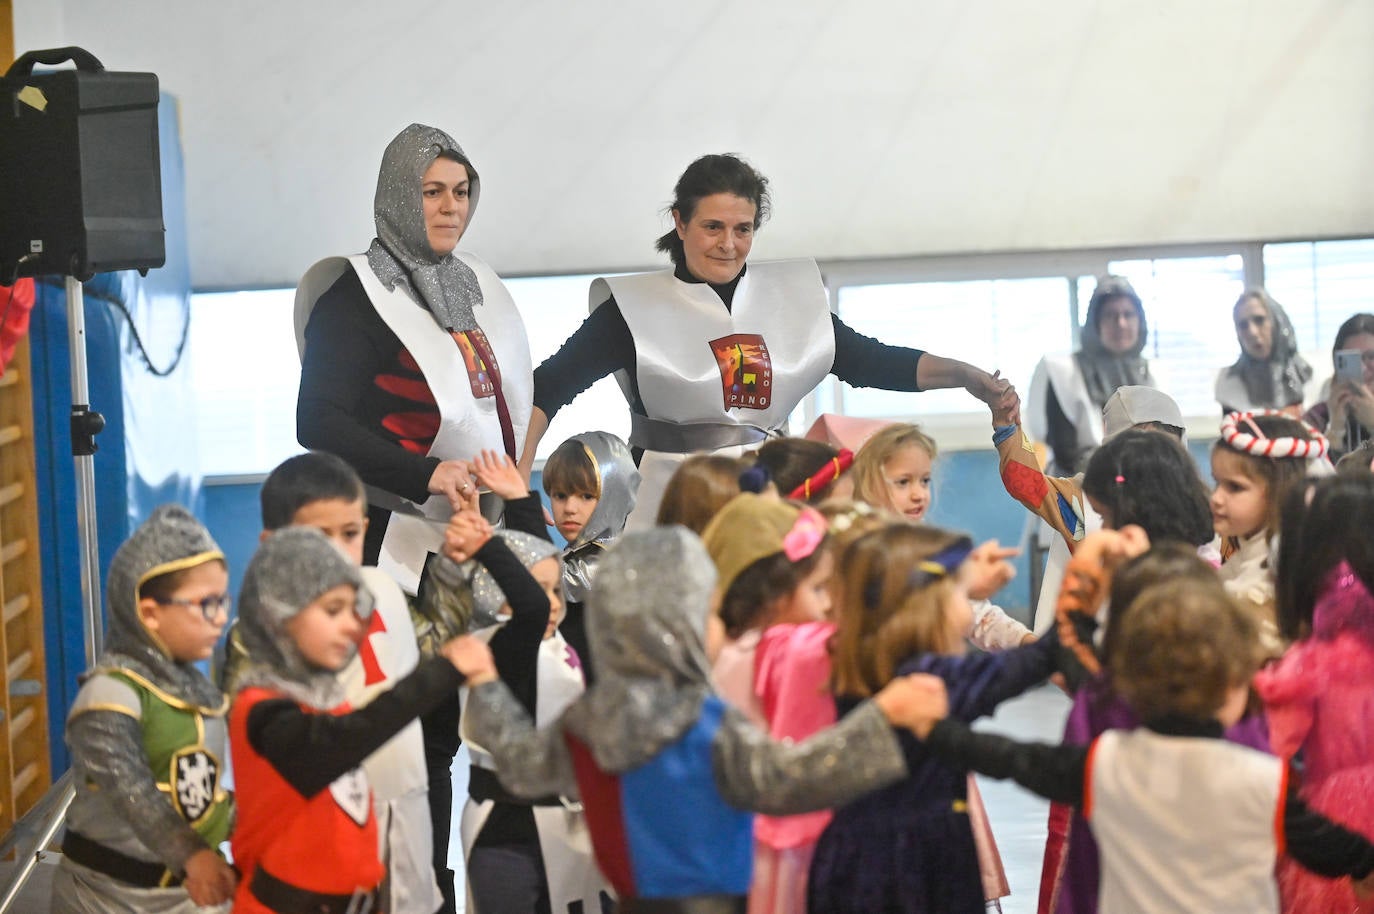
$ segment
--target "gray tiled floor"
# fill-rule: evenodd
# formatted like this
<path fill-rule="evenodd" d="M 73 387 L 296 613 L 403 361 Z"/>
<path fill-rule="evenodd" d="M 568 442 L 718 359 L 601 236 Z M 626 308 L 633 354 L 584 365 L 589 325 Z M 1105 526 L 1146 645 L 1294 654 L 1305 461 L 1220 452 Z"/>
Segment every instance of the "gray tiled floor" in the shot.
<path fill-rule="evenodd" d="M 979 777 L 979 784 L 1003 861 L 1012 895 L 1001 903 L 1005 914 L 1035 914 L 1041 865 L 1045 840 L 1048 803 L 1009 782 L 997 781 Z M 979 728 L 992 730 L 1021 739 L 1059 742 L 1070 702 L 1061 691 L 1051 686 L 1043 686 L 1003 705 L 996 716 L 979 724 Z"/>

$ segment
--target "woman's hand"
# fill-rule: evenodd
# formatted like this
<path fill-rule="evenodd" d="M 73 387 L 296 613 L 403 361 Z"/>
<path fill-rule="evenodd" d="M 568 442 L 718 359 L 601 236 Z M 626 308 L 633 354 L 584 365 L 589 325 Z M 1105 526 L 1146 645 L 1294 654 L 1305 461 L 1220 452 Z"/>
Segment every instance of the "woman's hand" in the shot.
<path fill-rule="evenodd" d="M 237 881 L 236 873 L 218 853 L 206 847 L 194 853 L 186 860 L 183 884 L 192 901 L 198 906 L 206 907 L 223 904 L 233 897 Z"/>
<path fill-rule="evenodd" d="M 472 460 L 472 469 L 478 483 L 507 501 L 525 498 L 529 493 L 529 488 L 523 475 L 516 464 L 508 455 L 491 450 L 483 450 Z"/>
<path fill-rule="evenodd" d="M 489 522 L 474 510 L 466 510 L 453 514 L 446 529 L 442 551 L 449 559 L 460 563 L 472 558 L 493 536 L 493 530 Z"/>
<path fill-rule="evenodd" d="M 440 654 L 452 664 L 464 676 L 469 687 L 474 687 L 493 681 L 498 678 L 493 656 L 486 642 L 470 635 L 463 635 L 446 642 L 440 649 Z"/>
<path fill-rule="evenodd" d="M 470 495 L 475 496 L 476 488 L 472 479 L 471 466 L 464 460 L 448 460 L 442 462 L 437 466 L 428 483 L 428 492 L 446 497 L 455 512 L 461 511 L 466 505 Z"/>
<path fill-rule="evenodd" d="M 1016 548 L 1002 548 L 996 540 L 990 540 L 980 545 L 971 552 L 965 562 L 969 598 L 980 600 L 987 600 L 1015 577 L 1015 567 L 1007 560 L 1020 554 L 1020 550 Z"/>
<path fill-rule="evenodd" d="M 920 739 L 925 739 L 936 724 L 949 715 L 948 697 L 944 681 L 931 674 L 917 673 L 896 678 L 875 695 L 873 700 L 892 725 L 909 729 Z"/>
<path fill-rule="evenodd" d="M 1347 396 L 1345 400 L 1345 409 L 1348 414 L 1353 416 L 1360 425 L 1366 428 L 1374 428 L 1374 395 L 1367 386 L 1359 382 L 1349 381 L 1345 385 L 1347 389 Z"/>

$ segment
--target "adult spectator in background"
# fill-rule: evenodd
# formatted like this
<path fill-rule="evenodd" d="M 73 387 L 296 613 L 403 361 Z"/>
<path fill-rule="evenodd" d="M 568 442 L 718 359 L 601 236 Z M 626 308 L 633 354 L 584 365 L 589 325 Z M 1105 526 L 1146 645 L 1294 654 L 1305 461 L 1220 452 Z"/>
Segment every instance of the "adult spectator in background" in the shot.
<path fill-rule="evenodd" d="M 1056 476 L 1071 476 L 1081 471 L 1091 453 L 1103 440 L 1102 410 L 1114 392 L 1122 386 L 1157 387 L 1143 352 L 1147 339 L 1147 323 L 1141 298 L 1124 277 L 1109 275 L 1100 278 L 1089 303 L 1078 351 L 1069 356 L 1045 356 L 1038 365 L 1032 379 L 1024 421 L 1031 434 L 1049 447 L 1052 456 L 1051 469 Z"/>
<path fill-rule="evenodd" d="M 1333 352 L 1334 375 L 1324 383 L 1319 401 L 1302 417 L 1311 425 L 1326 435 L 1330 442 L 1330 456 L 1334 461 L 1374 437 L 1374 314 L 1359 313 L 1346 320 L 1337 331 Z M 1360 367 L 1343 371 L 1338 352 L 1355 351 L 1361 353 Z"/>
<path fill-rule="evenodd" d="M 1301 415 L 1305 385 L 1313 373 L 1311 366 L 1299 354 L 1295 331 L 1285 311 L 1263 288 L 1252 288 L 1243 293 L 1233 308 L 1233 319 L 1241 354 L 1237 361 L 1219 373 L 1214 392 L 1224 415 L 1231 412 L 1276 409 L 1296 417 Z"/>

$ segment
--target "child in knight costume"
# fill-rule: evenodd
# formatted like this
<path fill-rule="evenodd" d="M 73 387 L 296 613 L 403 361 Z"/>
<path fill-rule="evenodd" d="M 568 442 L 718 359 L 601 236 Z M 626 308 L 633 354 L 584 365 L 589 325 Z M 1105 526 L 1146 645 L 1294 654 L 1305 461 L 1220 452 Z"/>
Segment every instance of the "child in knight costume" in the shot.
<path fill-rule="evenodd" d="M 289 527 L 267 537 L 245 572 L 241 593 L 240 630 L 248 658 L 230 716 L 230 734 L 240 810 L 232 847 L 242 874 L 234 909 L 245 914 L 368 911 L 377 901 L 386 869 L 379 857 L 377 827 L 371 790 L 360 763 L 411 721 L 455 692 L 467 675 L 492 674 L 490 652 L 476 639 L 461 636 L 443 645 L 440 656 L 423 658 L 412 672 L 359 711 L 350 709 L 336 673 L 352 659 L 374 606 L 357 567 L 315 528 Z"/>
<path fill-rule="evenodd" d="M 586 822 L 578 805 L 554 793 L 532 799 L 515 796 L 501 786 L 493 759 L 464 732 L 470 754 L 469 798 L 462 814 L 462 836 L 468 876 L 469 910 L 481 914 L 506 911 L 600 911 L 611 903 L 609 888 L 593 862 Z M 473 621 L 478 636 L 488 639 L 498 673 L 536 724 L 545 727 L 585 691 L 578 655 L 559 634 L 563 606 L 561 592 L 564 577 L 557 547 L 546 540 L 508 529 L 494 536 L 489 525 L 474 512 L 463 512 L 450 523 L 446 553 L 448 559 L 474 558 L 477 566 L 472 583 L 475 605 Z"/>
<path fill-rule="evenodd" d="M 562 443 L 546 461 L 542 475 L 543 489 L 550 496 L 556 528 L 568 540 L 563 553 L 565 615 L 559 630 L 579 656 L 589 685 L 595 680 L 586 633 L 584 607 L 596 567 L 605 549 L 621 534 L 634 507 L 641 478 L 627 443 L 607 432 L 595 431 L 577 435 Z"/>
<path fill-rule="evenodd" d="M 216 849 L 227 838 L 234 816 L 233 800 L 218 780 L 225 757 L 225 697 L 193 664 L 208 658 L 228 616 L 228 577 L 223 555 L 204 527 L 184 508 L 167 504 L 157 509 L 115 553 L 107 577 L 107 633 L 105 650 L 86 677 L 69 714 L 66 733 L 71 755 L 75 796 L 68 812 L 64 854 L 52 884 L 53 911 L 62 914 L 138 911 L 153 914 L 189 914 L 230 900 L 236 877 Z"/>
<path fill-rule="evenodd" d="M 750 881 L 753 846 L 751 810 L 780 814 L 830 807 L 901 778 L 905 770 L 891 724 L 904 725 L 909 684 L 902 680 L 839 725 L 797 745 L 774 742 L 712 692 L 703 638 L 716 573 L 701 541 L 681 528 L 661 528 L 627 535 L 601 561 L 589 600 L 588 634 L 600 668 L 597 683 L 548 726 L 536 728 L 506 685 L 488 682 L 471 688 L 465 717 L 470 735 L 492 754 L 503 786 L 521 796 L 563 795 L 583 798 L 598 864 L 620 896 L 620 911 L 741 910 Z"/>

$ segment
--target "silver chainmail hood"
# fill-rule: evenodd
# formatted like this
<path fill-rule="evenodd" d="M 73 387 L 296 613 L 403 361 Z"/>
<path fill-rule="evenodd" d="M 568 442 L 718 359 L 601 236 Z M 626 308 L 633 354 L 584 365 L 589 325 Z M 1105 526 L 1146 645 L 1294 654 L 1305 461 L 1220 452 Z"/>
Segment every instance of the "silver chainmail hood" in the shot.
<path fill-rule="evenodd" d="M 627 534 L 606 553 L 598 569 L 588 604 L 586 623 L 591 650 L 597 661 L 597 682 L 569 709 L 564 719 L 568 727 L 586 743 L 599 766 L 609 773 L 625 772 L 645 762 L 676 740 L 697 721 L 703 700 L 711 693 L 710 666 L 705 653 L 704 634 L 716 575 L 712 561 L 698 538 L 681 526 L 672 526 Z"/>
<path fill-rule="evenodd" d="M 472 578 L 472 587 L 474 606 L 470 630 L 475 631 L 504 621 L 499 615 L 500 609 L 507 601 L 505 595 L 491 574 L 478 564 Z M 527 570 L 543 559 L 559 557 L 559 550 L 551 542 L 520 531 L 503 529 L 495 532 Z"/>
<path fill-rule="evenodd" d="M 158 638 L 143 625 L 138 608 L 138 591 L 147 580 L 172 572 L 192 568 L 213 560 L 223 561 L 224 556 L 206 528 L 188 511 L 177 504 L 160 505 L 116 551 L 108 571 L 106 589 L 107 617 L 104 650 L 96 662 L 96 670 L 122 668 L 134 671 L 168 693 L 201 707 L 218 708 L 225 697 L 193 664 L 176 662 Z"/>
<path fill-rule="evenodd" d="M 343 702 L 344 692 L 335 672 L 315 666 L 302 655 L 285 630 L 286 623 L 331 588 L 345 584 L 357 589 L 357 614 L 367 621 L 374 607 L 372 593 L 364 586 L 359 570 L 321 532 L 309 527 L 286 527 L 272 534 L 256 551 L 244 575 L 239 598 L 239 631 L 248 660 L 237 682 L 238 689 L 256 686 L 279 690 L 303 705 L 327 710 Z"/>
<path fill-rule="evenodd" d="M 468 226 L 475 214 L 480 194 L 480 179 L 456 141 L 439 129 L 414 123 L 398 133 L 383 154 L 374 201 L 374 218 L 377 235 L 367 253 L 370 266 L 384 286 L 390 290 L 400 283 L 432 313 L 438 323 L 447 330 L 466 331 L 478 326 L 473 310 L 484 302 L 476 274 L 453 253 L 438 258 L 429 242 L 423 213 L 422 180 L 424 173 L 442 152 L 458 158 L 467 168 L 470 178 Z"/>
<path fill-rule="evenodd" d="M 612 540 L 622 533 L 629 515 L 634 509 L 641 478 L 628 445 L 617 436 L 603 431 L 594 431 L 576 435 L 571 439 L 581 443 L 596 470 L 598 501 L 586 524 L 564 550 L 564 581 L 565 599 L 571 602 L 586 602 L 590 593 L 593 575 L 602 553 Z"/>

